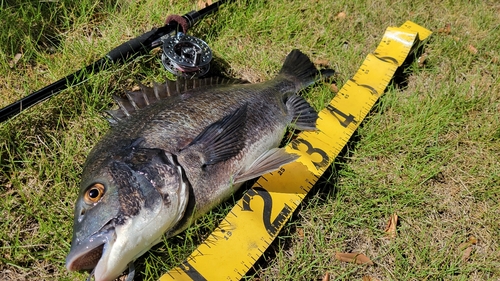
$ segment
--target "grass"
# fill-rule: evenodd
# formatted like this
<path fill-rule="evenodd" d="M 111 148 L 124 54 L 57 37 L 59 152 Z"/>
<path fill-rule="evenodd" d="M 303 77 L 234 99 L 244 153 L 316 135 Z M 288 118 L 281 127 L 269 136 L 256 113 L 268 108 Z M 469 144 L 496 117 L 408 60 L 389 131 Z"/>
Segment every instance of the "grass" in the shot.
<path fill-rule="evenodd" d="M 500 280 L 500 164 L 500 56 L 498 45 L 500 38 L 500 5 L 495 1 L 325 1 L 271 1 L 255 0 L 226 4 L 218 14 L 202 21 L 191 33 L 206 40 L 215 53 L 217 65 L 214 71 L 255 82 L 270 79 L 276 74 L 286 54 L 293 48 L 301 49 L 315 61 L 326 61 L 338 72 L 337 84 L 340 88 L 356 71 L 366 55 L 376 47 L 386 27 L 400 25 L 408 19 L 435 31 L 425 49 L 427 58 L 423 67 L 414 62 L 407 69 L 406 85 L 393 84 L 365 120 L 343 153 L 302 204 L 263 257 L 244 279 L 249 280 L 319 280 L 329 271 L 332 280 L 361 280 L 366 276 L 383 280 Z M 76 198 L 82 164 L 88 152 L 109 128 L 101 113 L 112 105 L 111 96 L 134 86 L 137 81 L 147 84 L 170 77 L 162 68 L 158 53 L 154 52 L 93 76 L 86 83 L 76 86 L 0 125 L 0 280 L 84 280 L 87 274 L 66 272 L 63 259 L 69 250 L 72 231 L 73 205 Z M 168 14 L 181 14 L 197 8 L 193 1 L 56 1 L 0 1 L 0 106 L 4 106 L 94 61 L 122 42 L 160 25 Z M 138 261 L 138 280 L 155 280 L 169 268 L 179 263 L 208 235 L 232 204 L 230 200 L 195 223 L 192 228 L 156 247 Z M 358 265 L 334 260 L 335 252 L 363 252 L 375 262 L 375 266 Z M 326 84 L 312 89 L 307 95 L 319 110 L 334 96 Z M 400 218 L 395 239 L 385 239 L 384 227 L 391 213 L 397 213 Z M 464 244 L 471 236 L 477 239 L 468 258 L 464 259 Z M 12 62 L 16 54 L 22 54 L 18 62 Z M 451 26 L 449 32 L 443 29 L 447 23 Z M 337 16 L 344 11 L 346 18 Z"/>

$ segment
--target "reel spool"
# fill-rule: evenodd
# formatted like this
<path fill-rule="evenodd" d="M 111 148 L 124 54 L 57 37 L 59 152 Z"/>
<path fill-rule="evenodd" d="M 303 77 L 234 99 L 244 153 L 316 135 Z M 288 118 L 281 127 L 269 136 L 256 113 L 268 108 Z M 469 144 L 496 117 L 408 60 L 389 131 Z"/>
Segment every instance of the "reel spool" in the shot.
<path fill-rule="evenodd" d="M 163 66 L 170 72 L 177 76 L 189 78 L 199 77 L 207 73 L 210 67 L 209 64 L 212 58 L 212 53 L 207 43 L 198 38 L 180 32 L 175 35 L 169 35 L 162 39 L 163 46 L 162 61 Z"/>

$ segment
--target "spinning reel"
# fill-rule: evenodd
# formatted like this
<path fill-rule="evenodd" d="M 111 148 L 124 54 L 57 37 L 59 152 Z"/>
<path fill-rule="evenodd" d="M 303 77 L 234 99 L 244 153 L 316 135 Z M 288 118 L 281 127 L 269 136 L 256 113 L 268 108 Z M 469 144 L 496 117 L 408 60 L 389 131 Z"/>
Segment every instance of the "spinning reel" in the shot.
<path fill-rule="evenodd" d="M 198 38 L 179 32 L 174 35 L 167 35 L 162 38 L 163 49 L 162 58 L 162 64 L 168 71 L 177 76 L 188 78 L 200 77 L 208 72 L 210 67 L 210 62 L 212 58 L 212 52 L 206 42 Z"/>

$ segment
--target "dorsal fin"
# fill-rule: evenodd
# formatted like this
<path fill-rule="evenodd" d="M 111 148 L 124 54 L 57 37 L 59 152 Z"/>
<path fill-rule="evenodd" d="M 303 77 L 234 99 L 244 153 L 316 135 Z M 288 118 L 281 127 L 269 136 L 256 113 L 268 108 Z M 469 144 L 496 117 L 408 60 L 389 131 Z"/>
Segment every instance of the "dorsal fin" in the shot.
<path fill-rule="evenodd" d="M 126 118 L 139 109 L 141 109 L 160 100 L 167 100 L 173 97 L 179 96 L 190 90 L 195 89 L 206 88 L 206 89 L 223 85 L 249 83 L 246 81 L 237 79 L 218 77 L 209 77 L 211 78 L 197 79 L 187 79 L 179 78 L 175 81 L 168 80 L 164 83 L 153 83 L 153 87 L 148 87 L 142 84 L 139 84 L 140 90 L 130 92 L 126 92 L 124 98 L 116 96 L 112 96 L 119 108 L 112 110 L 107 110 L 106 112 L 109 116 L 108 120 L 112 125 L 116 124 L 121 120 Z"/>

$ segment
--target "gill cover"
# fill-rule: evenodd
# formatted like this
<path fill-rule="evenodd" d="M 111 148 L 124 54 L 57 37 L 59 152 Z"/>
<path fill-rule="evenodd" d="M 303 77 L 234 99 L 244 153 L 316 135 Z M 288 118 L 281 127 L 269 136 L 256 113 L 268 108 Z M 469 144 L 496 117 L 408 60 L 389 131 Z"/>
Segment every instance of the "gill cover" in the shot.
<path fill-rule="evenodd" d="M 113 280 L 121 274 L 128 264 L 141 255 L 159 241 L 164 232 L 168 229 L 174 227 L 184 214 L 188 202 L 189 185 L 181 168 L 173 156 L 159 149 L 141 148 L 135 146 L 122 153 L 120 159 L 109 160 L 93 178 L 105 187 L 105 192 L 97 203 L 89 204 L 85 199 L 87 189 L 82 189 L 76 204 L 72 246 L 66 260 L 66 265 L 69 270 L 91 269 L 95 267 L 94 276 L 97 281 Z"/>

